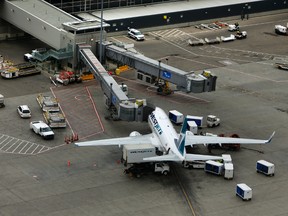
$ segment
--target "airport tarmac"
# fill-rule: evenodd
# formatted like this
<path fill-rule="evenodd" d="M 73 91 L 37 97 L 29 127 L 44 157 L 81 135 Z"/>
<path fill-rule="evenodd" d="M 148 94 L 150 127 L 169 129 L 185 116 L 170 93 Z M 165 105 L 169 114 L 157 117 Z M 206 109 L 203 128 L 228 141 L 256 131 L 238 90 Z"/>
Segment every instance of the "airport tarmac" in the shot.
<path fill-rule="evenodd" d="M 225 180 L 222 176 L 209 175 L 200 169 L 185 169 L 179 164 L 171 164 L 172 172 L 167 176 L 148 174 L 139 179 L 123 175 L 124 166 L 120 163 L 121 151 L 118 147 L 101 147 L 81 148 L 65 143 L 65 137 L 71 135 L 72 131 L 79 133 L 80 137 L 86 140 L 125 136 L 136 130 L 143 134 L 151 132 L 147 123 L 116 121 L 112 121 L 105 118 L 108 114 L 104 104 L 100 85 L 95 81 L 58 87 L 53 86 L 50 82 L 47 73 L 13 80 L 0 80 L 0 93 L 5 95 L 6 108 L 0 109 L 0 164 L 0 215 L 6 216 L 17 215 L 102 215 L 112 216 L 123 215 L 172 215 L 215 216 L 242 215 L 283 216 L 288 214 L 287 153 L 287 130 L 288 114 L 287 93 L 288 71 L 277 69 L 273 64 L 279 61 L 287 61 L 288 57 L 286 48 L 287 36 L 279 36 L 274 33 L 274 25 L 287 23 L 287 13 L 272 16 L 239 20 L 240 26 L 248 32 L 248 38 L 240 41 L 195 47 L 188 47 L 187 38 L 215 37 L 219 35 L 230 35 L 228 31 L 224 29 L 213 31 L 195 29 L 194 27 L 149 32 L 145 33 L 146 42 L 135 42 L 135 48 L 146 55 L 187 71 L 200 72 L 205 69 L 209 70 L 218 77 L 216 91 L 198 94 L 187 94 L 178 92 L 166 97 L 157 95 L 155 88 L 145 86 L 136 82 L 129 73 L 115 79 L 128 83 L 130 97 L 145 98 L 151 103 L 167 111 L 175 109 L 185 114 L 205 116 L 212 114 L 221 117 L 221 126 L 216 128 L 203 128 L 202 131 L 218 134 L 222 133 L 229 135 L 236 133 L 241 137 L 249 138 L 266 139 L 276 130 L 271 144 L 242 146 L 240 151 L 211 150 L 213 155 L 231 154 L 235 170 L 233 180 Z M 64 129 L 55 129 L 55 140 L 45 141 L 29 130 L 29 121 L 43 119 L 42 113 L 35 99 L 38 93 L 57 95 L 71 127 Z M 19 60 L 23 55 L 22 42 L 0 42 L 0 50 L 12 59 Z M 259 158 L 275 163 L 276 173 L 274 177 L 268 177 L 256 172 L 256 162 Z M 253 189 L 253 197 L 251 201 L 243 201 L 234 195 L 237 183 L 245 183 Z M 21 119 L 16 112 L 16 106 L 24 103 L 29 105 L 32 111 L 32 119 Z M 107 39 L 118 41 L 133 42 L 124 35 Z M 209 154 L 205 146 L 195 149 L 196 153 Z"/>

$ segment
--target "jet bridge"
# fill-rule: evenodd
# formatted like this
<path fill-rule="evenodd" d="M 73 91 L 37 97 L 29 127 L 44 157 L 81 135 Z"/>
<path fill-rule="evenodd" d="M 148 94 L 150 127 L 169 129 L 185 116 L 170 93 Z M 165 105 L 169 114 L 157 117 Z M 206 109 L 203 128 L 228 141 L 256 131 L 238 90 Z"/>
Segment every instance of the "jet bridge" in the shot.
<path fill-rule="evenodd" d="M 140 77 L 148 77 L 148 80 L 154 80 L 161 79 L 167 81 L 176 85 L 178 90 L 188 93 L 192 92 L 197 93 L 215 91 L 216 87 L 216 81 L 217 77 L 212 75 L 211 73 L 204 73 L 197 75 L 193 73 L 184 71 L 168 65 L 161 62 L 147 57 L 137 52 L 133 49 L 132 51 L 123 47 L 118 46 L 114 44 L 110 43 L 110 44 L 105 45 L 105 53 L 106 57 L 117 62 L 134 68 L 138 70 L 141 75 Z"/>
<path fill-rule="evenodd" d="M 93 73 L 95 78 L 99 81 L 102 89 L 104 93 L 105 102 L 106 106 L 114 112 L 112 117 L 115 119 L 119 119 L 129 121 L 146 121 L 150 113 L 152 108 L 148 107 L 145 100 L 137 100 L 128 98 L 114 79 L 106 70 L 92 52 L 90 46 L 84 45 L 78 45 L 79 53 L 79 57 L 78 55 L 79 60 L 83 61 L 90 69 Z"/>

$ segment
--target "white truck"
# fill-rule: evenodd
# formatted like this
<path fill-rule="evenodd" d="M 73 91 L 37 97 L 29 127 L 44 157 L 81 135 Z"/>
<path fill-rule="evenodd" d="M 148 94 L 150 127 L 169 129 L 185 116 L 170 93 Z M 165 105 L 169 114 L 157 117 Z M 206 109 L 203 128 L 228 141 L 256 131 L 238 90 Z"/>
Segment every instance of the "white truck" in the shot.
<path fill-rule="evenodd" d="M 54 133 L 48 125 L 42 121 L 33 121 L 31 122 L 30 123 L 30 129 L 34 131 L 35 133 L 40 135 L 41 136 L 45 139 L 53 139 L 54 137 Z"/>
<path fill-rule="evenodd" d="M 184 119 L 184 115 L 178 111 L 176 110 L 170 110 L 169 113 L 169 118 L 171 122 L 177 125 L 178 124 L 182 124 Z"/>
<path fill-rule="evenodd" d="M 220 125 L 220 118 L 216 117 L 218 116 L 212 115 L 208 115 L 206 119 L 207 128 L 208 127 L 215 127 Z"/>
<path fill-rule="evenodd" d="M 127 174 L 131 174 L 134 176 L 138 178 L 145 174 L 150 172 L 159 173 L 166 175 L 170 172 L 170 168 L 168 164 L 163 162 L 147 162 L 143 160 L 143 158 L 152 157 L 158 156 L 157 155 L 156 147 L 150 144 L 131 144 L 129 145 L 123 145 L 123 149 L 122 162 L 124 162 L 124 166 L 125 166 L 129 167 L 123 171 Z"/>

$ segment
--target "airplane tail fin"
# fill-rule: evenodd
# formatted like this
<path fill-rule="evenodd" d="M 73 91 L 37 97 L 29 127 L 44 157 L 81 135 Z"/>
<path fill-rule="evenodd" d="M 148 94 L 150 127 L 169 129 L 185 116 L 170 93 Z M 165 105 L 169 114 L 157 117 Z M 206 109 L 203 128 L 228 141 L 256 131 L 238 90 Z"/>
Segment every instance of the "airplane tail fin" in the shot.
<path fill-rule="evenodd" d="M 185 142 L 187 127 L 187 118 L 185 117 L 184 121 L 183 121 L 179 136 L 178 140 L 175 139 L 174 141 L 179 151 L 183 156 L 184 154 Z"/>
<path fill-rule="evenodd" d="M 180 133 L 178 140 L 176 138 L 174 141 L 177 147 L 179 152 L 180 152 L 183 157 L 185 153 L 185 147 L 186 137 L 186 133 L 188 132 L 183 132 L 185 133 Z"/>
<path fill-rule="evenodd" d="M 188 120 L 186 116 L 185 115 L 184 121 L 183 121 L 180 133 L 183 134 L 185 134 L 186 130 L 187 132 L 187 127 L 188 123 L 187 125 Z"/>

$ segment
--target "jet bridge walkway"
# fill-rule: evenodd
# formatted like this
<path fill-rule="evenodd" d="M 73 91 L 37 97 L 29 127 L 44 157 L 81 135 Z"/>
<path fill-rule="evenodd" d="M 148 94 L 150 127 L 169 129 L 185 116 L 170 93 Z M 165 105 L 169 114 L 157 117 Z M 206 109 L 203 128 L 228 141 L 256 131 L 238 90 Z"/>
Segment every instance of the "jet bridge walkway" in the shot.
<path fill-rule="evenodd" d="M 106 70 L 98 60 L 91 50 L 89 46 L 85 45 L 78 45 L 79 49 L 79 60 L 81 60 L 90 68 L 94 75 L 97 80 L 99 81 L 104 94 L 105 102 L 106 106 L 111 109 L 115 108 L 115 112 L 113 118 L 129 121 L 146 121 L 151 111 L 151 108 L 147 106 L 145 99 L 141 100 L 129 99 L 121 89 L 120 87 L 114 79 Z M 141 103 L 138 102 L 141 101 Z"/>
<path fill-rule="evenodd" d="M 161 79 L 167 81 L 176 85 L 178 90 L 188 93 L 192 92 L 197 93 L 215 91 L 216 87 L 216 81 L 217 77 L 212 75 L 211 73 L 204 73 L 197 75 L 193 73 L 184 71 L 168 65 L 161 62 L 147 57 L 143 55 L 136 52 L 135 50 L 131 51 L 129 50 L 111 43 L 106 45 L 105 46 L 105 53 L 106 57 L 121 64 L 130 66 L 138 70 L 138 72 L 142 75 L 138 77 L 143 77 L 149 78 L 146 80 L 154 80 Z M 144 78 L 144 82 L 146 79 Z"/>

